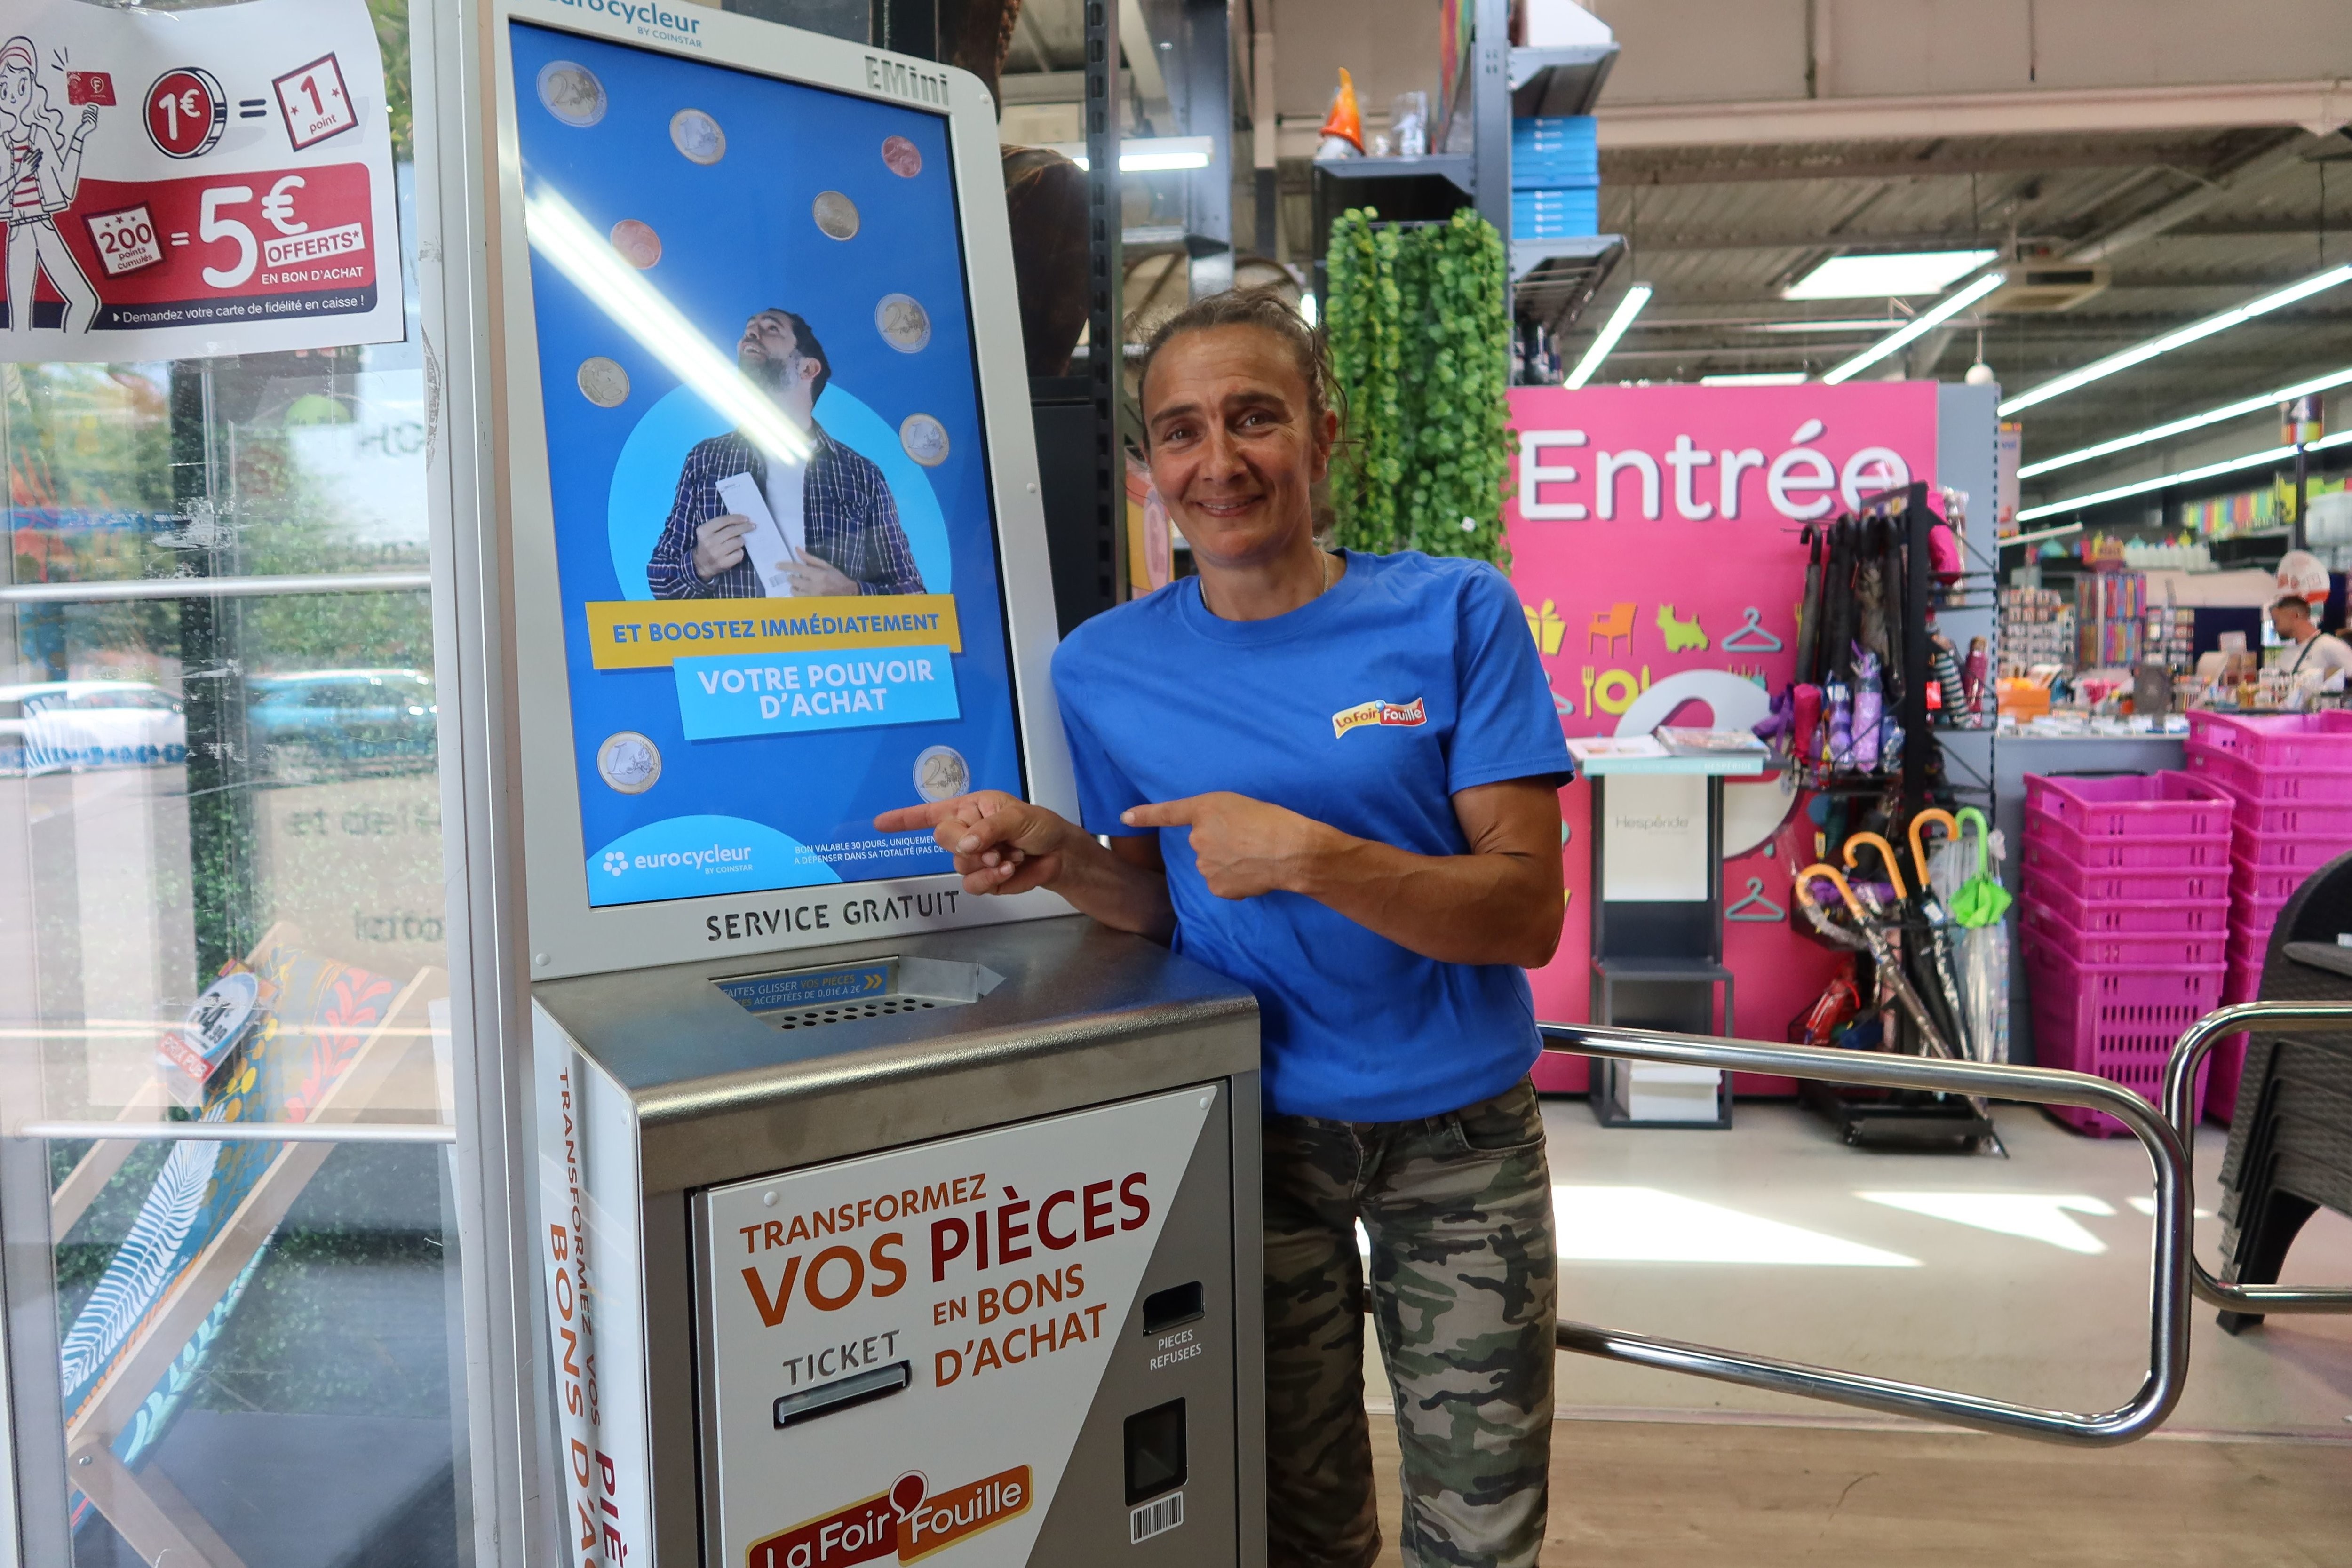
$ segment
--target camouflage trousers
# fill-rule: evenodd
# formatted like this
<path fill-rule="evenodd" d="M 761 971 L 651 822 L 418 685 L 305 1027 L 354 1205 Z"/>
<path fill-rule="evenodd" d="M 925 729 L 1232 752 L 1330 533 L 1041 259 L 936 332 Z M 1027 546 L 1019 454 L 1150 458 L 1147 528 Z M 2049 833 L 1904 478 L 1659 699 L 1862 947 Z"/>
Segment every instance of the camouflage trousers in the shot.
<path fill-rule="evenodd" d="M 1381 1547 L 1362 1382 L 1365 1273 L 1355 1234 L 1360 1220 L 1370 1239 L 1371 1316 L 1395 1395 L 1404 1507 L 1401 1547 L 1407 1564 L 1531 1568 L 1538 1562 L 1547 1517 L 1556 1304 L 1553 1212 L 1541 1121 L 1534 1089 L 1526 1080 L 1503 1095 L 1440 1117 L 1388 1124 L 1269 1116 L 1264 1127 L 1269 1560 L 1274 1568 L 1365 1568 Z"/>

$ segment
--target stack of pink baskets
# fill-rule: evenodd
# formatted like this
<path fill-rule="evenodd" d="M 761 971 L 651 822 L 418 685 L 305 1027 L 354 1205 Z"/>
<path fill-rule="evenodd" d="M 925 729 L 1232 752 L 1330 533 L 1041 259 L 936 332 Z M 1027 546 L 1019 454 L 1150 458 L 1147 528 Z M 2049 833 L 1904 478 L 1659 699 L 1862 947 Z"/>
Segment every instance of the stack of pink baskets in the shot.
<path fill-rule="evenodd" d="M 2232 801 L 2226 792 L 2183 773 L 2105 778 L 2028 776 L 2019 937 L 2026 968 L 2037 1062 L 2107 1078 L 2160 1104 L 2164 1067 L 2179 1033 L 2219 1003 L 2224 983 L 2229 917 Z M 2105 1112 L 2053 1107 L 2053 1114 L 2078 1130 L 2106 1137 L 2126 1130 Z"/>
<path fill-rule="evenodd" d="M 2190 774 L 2227 790 L 2234 804 L 2229 963 L 2223 1000 L 2233 1003 L 2257 997 L 2268 941 L 2281 908 L 2312 871 L 2352 847 L 2352 711 L 2243 716 L 2192 710 L 2185 760 Z M 2214 1053 L 2212 1110 L 2224 1119 L 2232 1114 L 2245 1036 L 2226 1038 Z"/>

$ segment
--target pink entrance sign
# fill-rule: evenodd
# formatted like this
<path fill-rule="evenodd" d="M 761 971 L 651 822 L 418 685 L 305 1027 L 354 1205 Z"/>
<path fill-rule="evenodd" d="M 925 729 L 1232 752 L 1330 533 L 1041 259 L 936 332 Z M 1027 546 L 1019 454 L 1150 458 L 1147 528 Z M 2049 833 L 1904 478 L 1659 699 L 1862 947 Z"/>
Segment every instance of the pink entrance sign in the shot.
<path fill-rule="evenodd" d="M 1936 477 L 1937 387 L 1932 383 L 1875 383 L 1833 386 L 1518 388 L 1510 393 L 1517 446 L 1516 493 L 1505 509 L 1513 576 L 1568 735 L 1643 734 L 1664 722 L 1747 728 L 1790 679 L 1806 565 L 1803 526 L 1831 521 L 1874 492 Z M 1736 1035 L 1776 1041 L 1836 969 L 1837 957 L 1788 925 L 1792 872 L 1813 858 L 1813 828 L 1802 799 L 1769 782 L 1727 785 L 1726 864 L 1727 961 L 1736 976 Z M 1568 910 L 1559 957 L 1533 977 L 1539 1017 L 1580 1022 L 1590 1015 L 1590 784 L 1579 781 L 1561 793 Z M 1539 1089 L 1575 1093 L 1586 1086 L 1581 1061 L 1547 1057 L 1536 1072 Z"/>

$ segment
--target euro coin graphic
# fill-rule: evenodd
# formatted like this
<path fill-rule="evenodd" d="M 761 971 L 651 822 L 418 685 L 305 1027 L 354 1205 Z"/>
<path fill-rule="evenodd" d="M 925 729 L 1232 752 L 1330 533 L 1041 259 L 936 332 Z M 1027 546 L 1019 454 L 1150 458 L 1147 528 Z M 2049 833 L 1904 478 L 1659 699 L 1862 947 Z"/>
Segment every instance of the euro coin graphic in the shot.
<path fill-rule="evenodd" d="M 627 399 L 631 386 L 630 379 L 625 368 L 616 362 L 605 356 L 594 356 L 582 362 L 577 370 L 575 379 L 580 391 L 591 403 L 604 408 L 616 407 Z"/>
<path fill-rule="evenodd" d="M 911 141 L 903 136 L 892 135 L 882 142 L 881 153 L 887 166 L 898 176 L 912 179 L 919 174 L 923 165 L 921 153 Z"/>
<path fill-rule="evenodd" d="M 607 737 L 597 752 L 597 769 L 604 782 L 617 792 L 631 795 L 644 794 L 658 781 L 662 764 L 658 750 L 647 737 L 636 731 L 623 731 Z"/>
<path fill-rule="evenodd" d="M 688 108 L 680 110 L 672 117 L 669 125 L 669 135 L 675 148 L 689 161 L 706 166 L 717 163 L 725 154 L 726 140 L 724 132 L 711 116 L 699 109 Z"/>
<path fill-rule="evenodd" d="M 648 225 L 636 219 L 622 219 L 612 227 L 609 237 L 614 248 L 633 266 L 642 270 L 653 268 L 661 258 L 663 248 L 659 235 Z"/>
<path fill-rule="evenodd" d="M 971 784 L 969 765 L 960 752 L 947 746 L 933 746 L 923 751 L 915 761 L 914 782 L 919 795 L 927 802 L 934 803 L 954 798 L 968 792 Z"/>
<path fill-rule="evenodd" d="M 813 216 L 819 229 L 832 239 L 845 241 L 855 237 L 860 227 L 860 216 L 855 202 L 840 192 L 828 190 L 819 193 L 813 204 Z"/>
<path fill-rule="evenodd" d="M 567 60 L 555 60 L 542 66 L 536 78 L 537 95 L 545 109 L 559 121 L 577 129 L 594 125 L 604 118 L 609 103 L 602 82 L 587 67 Z"/>
<path fill-rule="evenodd" d="M 929 415 L 919 413 L 908 416 L 899 426 L 899 437 L 902 447 L 912 459 L 927 468 L 939 466 L 949 456 L 950 445 L 948 434 L 939 420 Z"/>
<path fill-rule="evenodd" d="M 931 327 L 927 312 L 918 301 L 901 292 L 883 296 L 876 307 L 875 319 L 877 331 L 893 348 L 907 353 L 918 353 L 927 345 L 931 336 Z"/>

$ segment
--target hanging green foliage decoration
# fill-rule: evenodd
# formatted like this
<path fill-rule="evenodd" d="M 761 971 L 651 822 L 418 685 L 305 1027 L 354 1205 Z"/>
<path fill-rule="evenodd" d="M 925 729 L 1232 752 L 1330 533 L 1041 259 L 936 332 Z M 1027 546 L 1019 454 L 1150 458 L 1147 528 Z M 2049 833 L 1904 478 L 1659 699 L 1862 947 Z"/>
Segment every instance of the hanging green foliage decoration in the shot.
<path fill-rule="evenodd" d="M 1493 226 L 1466 208 L 1444 223 L 1409 226 L 1381 224 L 1374 208 L 1346 211 L 1332 226 L 1327 325 L 1336 374 L 1347 398 L 1350 441 L 1334 459 L 1332 487 L 1337 543 L 1369 552 L 1408 550 L 1486 560 L 1508 569 L 1501 513 L 1510 451 L 1507 395 L 1510 337 L 1502 241 Z"/>

